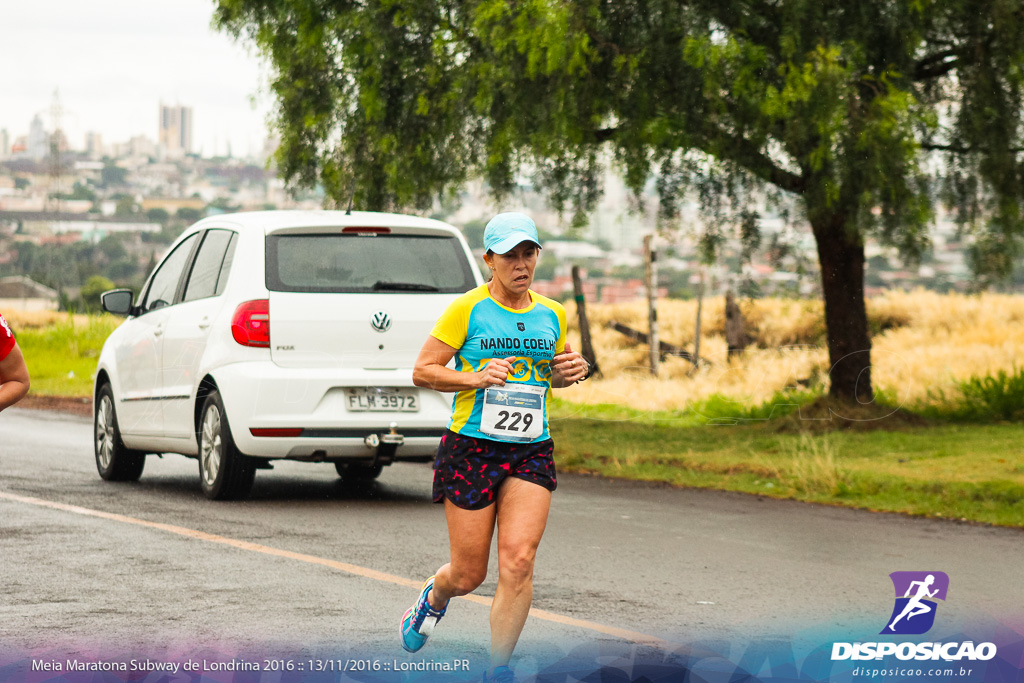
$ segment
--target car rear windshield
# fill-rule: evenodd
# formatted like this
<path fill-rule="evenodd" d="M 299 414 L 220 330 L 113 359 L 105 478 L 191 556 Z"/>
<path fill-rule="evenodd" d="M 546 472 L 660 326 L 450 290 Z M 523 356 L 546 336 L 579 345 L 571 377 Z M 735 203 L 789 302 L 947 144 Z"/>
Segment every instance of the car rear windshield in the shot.
<path fill-rule="evenodd" d="M 467 291 L 475 285 L 470 265 L 460 242 L 454 237 L 382 234 L 372 235 L 348 234 L 288 234 L 267 236 L 266 245 L 266 276 L 268 290 L 287 292 L 361 293 L 378 292 L 424 292 L 459 293 Z"/>

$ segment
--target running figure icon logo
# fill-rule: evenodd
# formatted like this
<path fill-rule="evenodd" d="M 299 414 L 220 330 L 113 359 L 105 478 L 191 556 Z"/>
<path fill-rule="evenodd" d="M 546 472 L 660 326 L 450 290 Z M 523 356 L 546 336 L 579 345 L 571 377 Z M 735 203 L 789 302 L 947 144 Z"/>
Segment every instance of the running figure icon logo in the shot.
<path fill-rule="evenodd" d="M 933 627 L 937 604 L 934 599 L 945 601 L 949 584 L 949 575 L 939 571 L 902 571 L 890 573 L 890 577 L 894 585 L 896 597 L 892 614 L 881 634 L 894 634 L 915 635 L 924 634 Z"/>

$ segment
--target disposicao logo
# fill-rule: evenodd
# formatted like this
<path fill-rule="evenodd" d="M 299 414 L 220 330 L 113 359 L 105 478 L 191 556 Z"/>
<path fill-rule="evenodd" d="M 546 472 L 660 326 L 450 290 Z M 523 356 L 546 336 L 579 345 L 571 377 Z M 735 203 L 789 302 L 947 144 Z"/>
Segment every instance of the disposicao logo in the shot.
<path fill-rule="evenodd" d="M 919 635 L 928 632 L 934 624 L 937 606 L 936 599 L 945 601 L 949 585 L 949 575 L 938 571 L 902 571 L 889 574 L 895 588 L 895 602 L 892 613 L 880 635 Z M 987 642 L 976 644 L 971 641 L 958 642 L 925 642 L 919 643 L 871 642 L 833 643 L 831 660 L 879 660 L 890 655 L 902 660 L 985 661 L 995 657 L 997 650 L 995 644 Z"/>
<path fill-rule="evenodd" d="M 939 571 L 898 571 L 890 574 L 896 593 L 895 604 L 887 625 L 879 634 L 892 634 L 915 635 L 924 634 L 932 628 L 936 614 L 936 599 L 945 601 L 949 585 L 949 575 Z"/>

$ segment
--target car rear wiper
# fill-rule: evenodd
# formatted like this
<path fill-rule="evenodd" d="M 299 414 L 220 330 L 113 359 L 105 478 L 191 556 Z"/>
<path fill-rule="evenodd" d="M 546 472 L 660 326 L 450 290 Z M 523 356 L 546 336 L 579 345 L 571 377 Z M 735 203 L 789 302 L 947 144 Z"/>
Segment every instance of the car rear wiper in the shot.
<path fill-rule="evenodd" d="M 396 291 L 415 291 L 436 292 L 440 291 L 437 287 L 418 283 L 407 283 L 399 282 L 377 281 L 372 288 L 375 291 L 389 290 Z"/>

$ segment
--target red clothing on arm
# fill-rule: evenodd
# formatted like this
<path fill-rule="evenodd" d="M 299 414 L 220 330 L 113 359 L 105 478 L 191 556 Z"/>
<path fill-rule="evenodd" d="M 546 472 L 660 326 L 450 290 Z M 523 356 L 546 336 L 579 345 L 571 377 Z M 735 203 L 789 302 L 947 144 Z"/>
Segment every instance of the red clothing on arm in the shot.
<path fill-rule="evenodd" d="M 12 331 L 6 320 L 0 314 L 0 361 L 4 360 L 14 348 L 16 342 Z"/>

